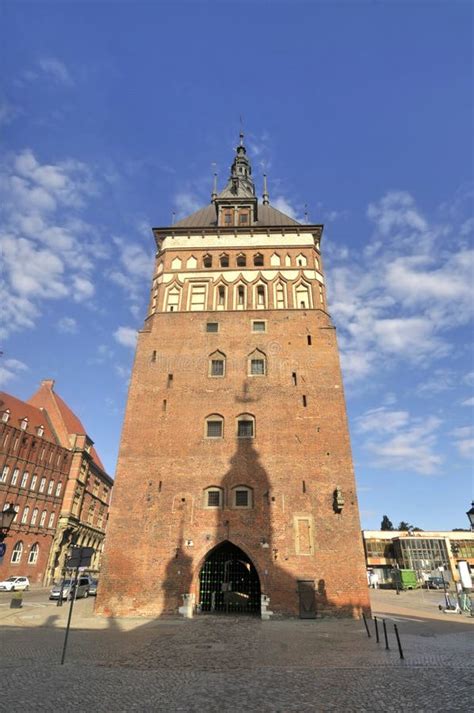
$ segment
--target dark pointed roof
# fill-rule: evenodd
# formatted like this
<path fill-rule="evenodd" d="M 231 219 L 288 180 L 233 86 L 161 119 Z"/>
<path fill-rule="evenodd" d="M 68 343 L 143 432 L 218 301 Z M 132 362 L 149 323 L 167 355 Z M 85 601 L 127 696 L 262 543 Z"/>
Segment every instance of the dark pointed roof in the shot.
<path fill-rule="evenodd" d="M 277 227 L 298 226 L 302 224 L 268 204 L 258 204 L 258 219 L 249 227 Z M 217 227 L 217 219 L 215 206 L 213 203 L 176 222 L 171 228 L 200 228 Z"/>

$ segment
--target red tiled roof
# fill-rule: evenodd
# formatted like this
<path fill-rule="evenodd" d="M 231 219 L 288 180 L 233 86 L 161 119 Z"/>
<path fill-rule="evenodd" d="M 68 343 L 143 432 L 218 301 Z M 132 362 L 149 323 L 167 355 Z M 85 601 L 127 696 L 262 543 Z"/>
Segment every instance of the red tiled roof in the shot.
<path fill-rule="evenodd" d="M 64 401 L 53 389 L 54 385 L 54 381 L 50 380 L 44 380 L 38 390 L 29 400 L 30 404 L 44 408 L 48 413 L 61 443 L 66 447 L 70 447 L 69 435 L 75 434 L 82 435 L 88 434 L 81 421 Z M 105 469 L 99 456 L 95 448 L 91 447 L 91 455 L 93 460 L 105 473 Z"/>
<path fill-rule="evenodd" d="M 20 423 L 24 418 L 28 418 L 28 425 L 24 433 L 35 434 L 38 427 L 43 426 L 44 430 L 42 438 L 58 445 L 59 440 L 50 425 L 47 415 L 44 410 L 21 400 L 5 392 L 0 392 L 0 414 L 8 409 L 10 413 L 8 424 L 16 428 L 20 429 Z"/>

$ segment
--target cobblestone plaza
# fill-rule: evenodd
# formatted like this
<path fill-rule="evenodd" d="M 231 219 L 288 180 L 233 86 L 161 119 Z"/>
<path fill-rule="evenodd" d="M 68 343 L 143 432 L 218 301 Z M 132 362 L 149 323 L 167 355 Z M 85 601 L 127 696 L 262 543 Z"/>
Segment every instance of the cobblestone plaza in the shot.
<path fill-rule="evenodd" d="M 393 614 L 395 598 L 385 596 L 373 606 L 376 611 L 387 612 L 390 650 L 366 635 L 363 622 L 327 619 L 308 621 L 293 619 L 265 622 L 249 617 L 202 616 L 189 621 L 173 618 L 145 621 L 94 618 L 90 599 L 77 602 L 65 666 L 60 666 L 66 609 L 27 601 L 20 614 L 10 613 L 5 596 L 1 598 L 0 617 L 2 623 L 0 649 L 2 680 L 1 711 L 35 711 L 86 708 L 99 711 L 423 711 L 466 711 L 472 709 L 472 645 L 473 619 L 451 615 L 426 618 L 410 607 L 411 597 L 397 603 L 406 612 Z M 406 659 L 400 660 L 393 632 L 394 621 L 400 629 Z"/>

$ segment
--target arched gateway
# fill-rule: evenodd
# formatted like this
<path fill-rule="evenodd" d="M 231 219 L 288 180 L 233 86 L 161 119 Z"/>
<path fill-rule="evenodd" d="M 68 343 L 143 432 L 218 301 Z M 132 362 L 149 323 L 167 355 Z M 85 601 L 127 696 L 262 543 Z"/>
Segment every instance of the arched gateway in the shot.
<path fill-rule="evenodd" d="M 239 548 L 228 541 L 224 541 L 210 551 L 201 569 L 199 577 L 200 586 L 199 599 L 200 608 L 201 612 L 260 614 L 260 598 L 261 592 L 259 576 L 250 558 Z"/>

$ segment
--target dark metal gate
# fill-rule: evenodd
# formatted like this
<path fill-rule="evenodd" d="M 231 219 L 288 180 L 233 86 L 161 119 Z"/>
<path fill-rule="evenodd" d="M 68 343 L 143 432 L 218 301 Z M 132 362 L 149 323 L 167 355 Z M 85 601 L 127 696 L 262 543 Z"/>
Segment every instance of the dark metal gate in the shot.
<path fill-rule="evenodd" d="M 316 618 L 315 584 L 314 580 L 298 580 L 299 610 L 299 617 L 302 619 L 312 619 Z"/>
<path fill-rule="evenodd" d="M 258 574 L 253 564 L 244 552 L 230 542 L 225 542 L 211 551 L 200 572 L 200 606 L 202 612 L 260 614 L 260 598 L 261 592 Z"/>

